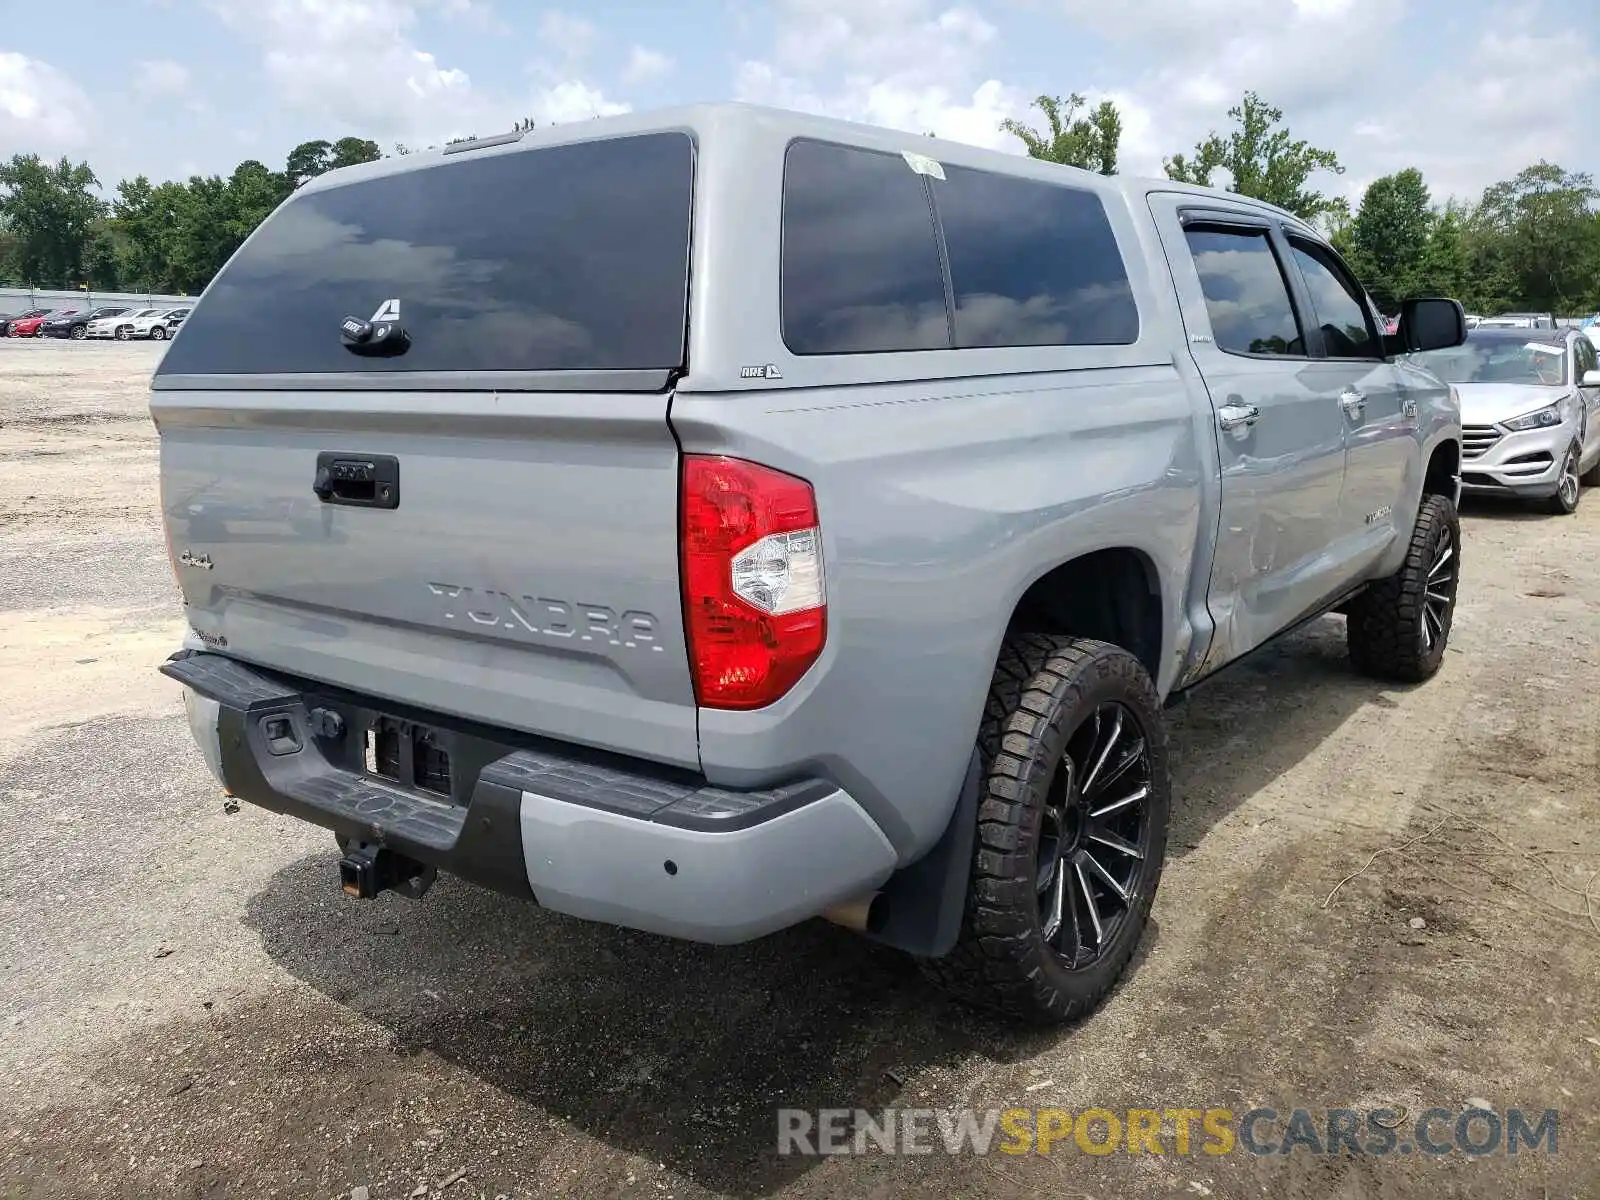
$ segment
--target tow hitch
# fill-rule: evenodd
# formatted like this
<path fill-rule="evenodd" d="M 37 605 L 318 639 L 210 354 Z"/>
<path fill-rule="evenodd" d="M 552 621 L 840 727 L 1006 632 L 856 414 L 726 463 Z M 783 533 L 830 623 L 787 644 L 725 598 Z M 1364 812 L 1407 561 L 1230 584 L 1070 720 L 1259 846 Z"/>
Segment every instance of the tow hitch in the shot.
<path fill-rule="evenodd" d="M 436 879 L 437 870 L 379 845 L 365 842 L 343 843 L 345 852 L 339 863 L 340 884 L 345 894 L 358 899 L 372 899 L 382 892 L 392 891 L 412 899 L 420 899 Z"/>

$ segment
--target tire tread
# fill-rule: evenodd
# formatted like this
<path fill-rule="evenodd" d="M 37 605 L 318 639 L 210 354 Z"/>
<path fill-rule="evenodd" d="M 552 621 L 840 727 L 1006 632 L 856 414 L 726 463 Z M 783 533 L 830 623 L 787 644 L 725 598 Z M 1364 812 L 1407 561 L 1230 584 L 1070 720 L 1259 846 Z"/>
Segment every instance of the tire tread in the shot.
<path fill-rule="evenodd" d="M 1130 918 L 1137 931 L 1115 950 L 1095 986 L 1068 996 L 1048 981 L 1039 958 L 1048 952 L 1036 941 L 1031 846 L 1037 800 L 1028 782 L 1045 733 L 1079 686 L 1096 672 L 1122 673 L 1158 715 L 1160 705 L 1144 668 L 1125 650 L 1103 641 L 1040 633 L 1012 633 L 1002 647 L 977 738 L 983 770 L 974 858 L 962 931 L 956 947 L 944 958 L 921 960 L 924 972 L 947 992 L 967 1002 L 1030 1023 L 1075 1021 L 1097 1007 L 1114 987 L 1139 940 L 1155 888 L 1153 883 Z M 1165 768 L 1165 741 L 1150 747 L 1153 760 Z M 1158 866 L 1166 834 L 1162 827 L 1153 846 Z M 1146 734 L 1151 739 L 1165 739 L 1159 720 Z"/>
<path fill-rule="evenodd" d="M 1432 494 L 1423 497 L 1403 565 L 1393 575 L 1374 583 L 1350 604 L 1347 615 L 1347 645 L 1352 665 L 1363 674 L 1381 680 L 1404 683 L 1421 683 L 1437 672 L 1445 650 L 1429 656 L 1422 654 L 1420 628 L 1428 573 L 1433 564 L 1433 551 L 1443 531 L 1449 530 L 1458 561 L 1456 577 L 1459 581 L 1461 542 L 1456 508 L 1448 497 Z M 1448 644 L 1448 628 L 1443 640 Z"/>

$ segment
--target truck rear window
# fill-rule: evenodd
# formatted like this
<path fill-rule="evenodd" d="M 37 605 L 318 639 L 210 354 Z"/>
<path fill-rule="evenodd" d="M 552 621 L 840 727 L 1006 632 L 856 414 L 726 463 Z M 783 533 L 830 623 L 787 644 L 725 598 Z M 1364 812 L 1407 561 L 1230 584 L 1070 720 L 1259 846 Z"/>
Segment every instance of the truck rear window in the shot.
<path fill-rule="evenodd" d="M 684 133 L 657 133 L 481 156 L 467 152 L 435 165 L 301 195 L 280 208 L 223 269 L 160 364 L 158 374 L 407 373 L 427 372 L 672 369 L 684 363 L 694 145 Z M 340 340 L 345 318 L 377 321 L 398 323 L 411 340 L 404 353 L 383 358 L 353 353 Z"/>

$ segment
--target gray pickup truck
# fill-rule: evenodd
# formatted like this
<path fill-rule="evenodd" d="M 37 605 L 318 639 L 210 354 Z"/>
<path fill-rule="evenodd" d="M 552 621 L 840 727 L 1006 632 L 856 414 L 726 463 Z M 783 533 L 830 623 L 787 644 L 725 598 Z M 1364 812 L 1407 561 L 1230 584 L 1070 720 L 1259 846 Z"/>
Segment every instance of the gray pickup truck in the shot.
<path fill-rule="evenodd" d="M 1101 1002 L 1135 951 L 1162 871 L 1171 799 L 1163 706 L 1271 638 L 1332 610 L 1346 614 L 1353 667 L 1378 678 L 1416 683 L 1437 671 L 1450 632 L 1459 568 L 1460 414 L 1451 389 L 1403 355 L 1461 343 L 1465 316 L 1453 300 L 1409 301 L 1397 333 L 1384 337 L 1365 295 L 1323 237 L 1288 213 L 1223 192 L 1088 173 L 920 137 L 744 106 L 716 104 L 478 140 L 334 172 L 302 187 L 235 253 L 174 339 L 152 381 L 166 536 L 192 636 L 161 669 L 182 684 L 195 739 L 228 793 L 335 831 L 345 892 L 421 896 L 440 869 L 573 916 L 708 942 L 742 942 L 821 915 L 916 956 L 956 994 L 1027 1020 L 1069 1020 Z"/>

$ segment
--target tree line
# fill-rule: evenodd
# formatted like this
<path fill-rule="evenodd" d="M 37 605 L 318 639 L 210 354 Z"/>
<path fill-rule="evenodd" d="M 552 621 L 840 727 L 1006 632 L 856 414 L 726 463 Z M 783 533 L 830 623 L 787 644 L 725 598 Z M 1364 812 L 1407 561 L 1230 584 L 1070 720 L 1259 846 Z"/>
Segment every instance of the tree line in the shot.
<path fill-rule="evenodd" d="M 1213 186 L 1226 171 L 1230 191 L 1277 205 L 1324 229 L 1383 310 L 1393 313 L 1405 297 L 1429 295 L 1457 297 L 1471 313 L 1489 314 L 1517 310 L 1570 315 L 1600 311 L 1600 195 L 1591 176 L 1542 160 L 1491 186 L 1476 199 L 1435 204 L 1421 172 L 1413 167 L 1377 179 L 1367 187 L 1354 213 L 1345 199 L 1316 189 L 1313 180 L 1345 171 L 1336 153 L 1295 138 L 1283 123 L 1283 111 L 1249 91 L 1227 114 L 1232 126 L 1226 134 L 1212 132 L 1188 153 L 1164 159 L 1165 174 L 1176 181 Z M 1042 131 L 1011 119 L 1001 129 L 1018 137 L 1032 157 L 1115 175 L 1122 124 L 1112 101 L 1089 110 L 1081 94 L 1066 98 L 1042 96 L 1034 103 L 1046 120 Z"/>
<path fill-rule="evenodd" d="M 1335 152 L 1292 137 L 1281 110 L 1249 91 L 1227 114 L 1229 125 L 1162 163 L 1170 179 L 1204 185 L 1224 184 L 1229 190 L 1278 205 L 1321 227 L 1341 251 L 1380 306 L 1391 313 L 1407 295 L 1448 295 L 1460 299 L 1470 311 L 1488 314 L 1516 309 L 1567 314 L 1600 310 L 1600 194 L 1591 177 L 1541 160 L 1472 199 L 1435 203 L 1421 171 L 1411 168 L 1374 180 L 1353 212 L 1344 198 L 1320 189 L 1345 169 Z M 109 201 L 99 196 L 100 182 L 88 163 L 20 154 L 0 164 L 0 283 L 47 288 L 87 286 L 93 290 L 198 293 L 256 225 L 298 187 L 328 170 L 384 157 L 376 141 L 347 137 L 303 142 L 290 152 L 281 171 L 247 159 L 225 178 L 216 174 L 154 184 L 144 175 L 119 181 Z M 1000 125 L 1035 158 L 1115 175 L 1123 126 L 1116 104 L 1108 100 L 1090 108 L 1081 94 L 1038 97 L 1034 105 L 1045 121 L 1041 129 L 1010 119 Z"/>

